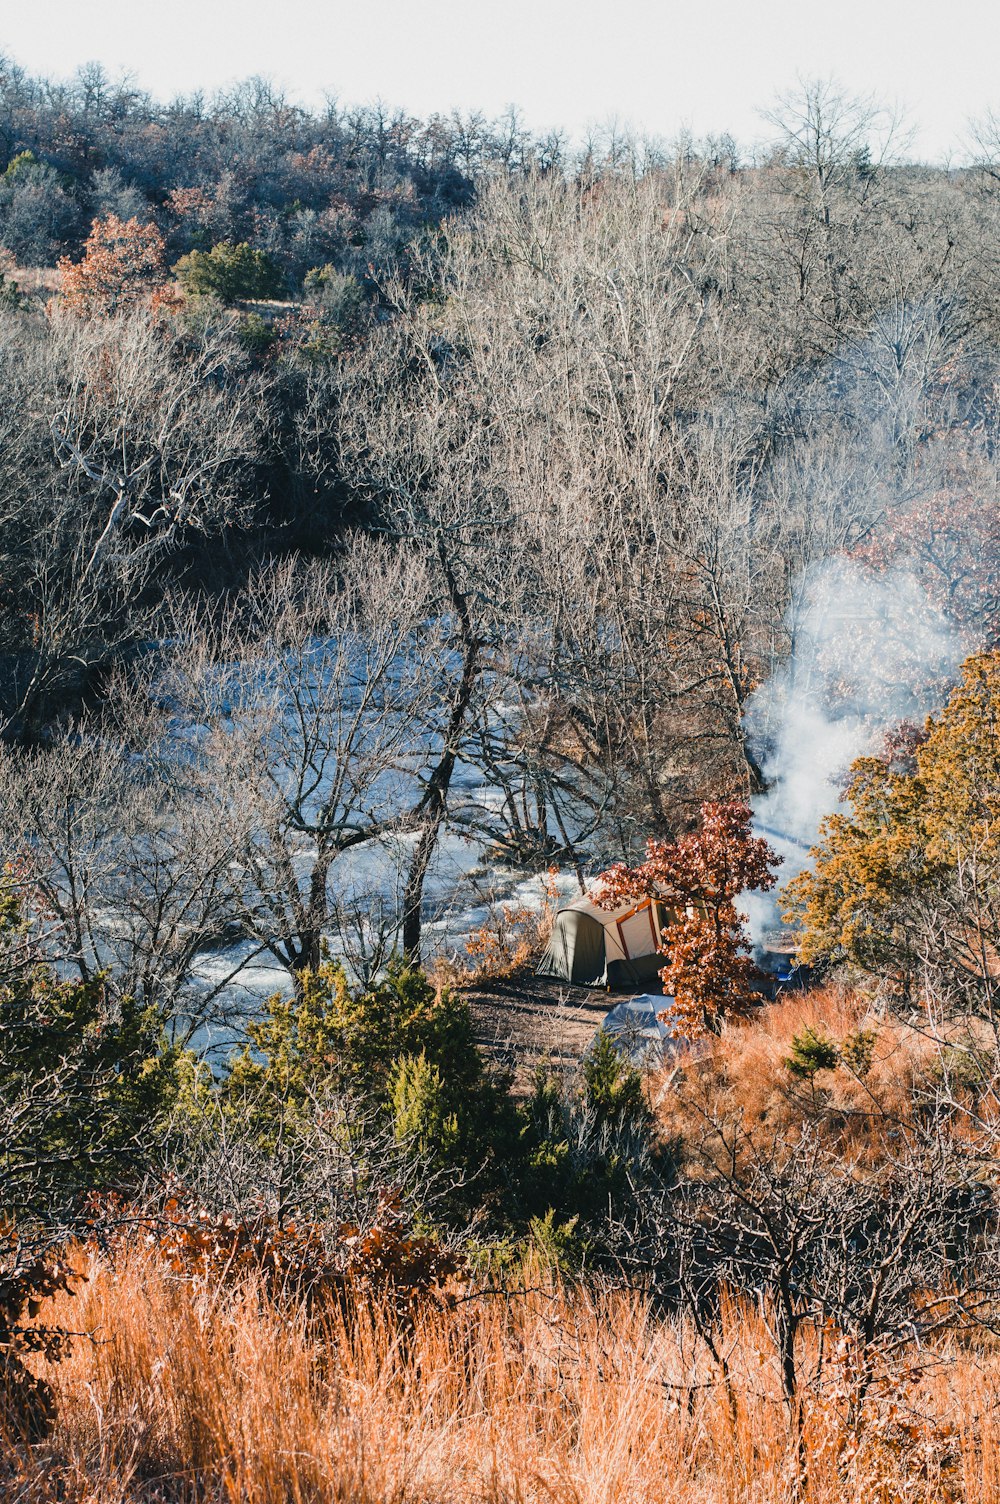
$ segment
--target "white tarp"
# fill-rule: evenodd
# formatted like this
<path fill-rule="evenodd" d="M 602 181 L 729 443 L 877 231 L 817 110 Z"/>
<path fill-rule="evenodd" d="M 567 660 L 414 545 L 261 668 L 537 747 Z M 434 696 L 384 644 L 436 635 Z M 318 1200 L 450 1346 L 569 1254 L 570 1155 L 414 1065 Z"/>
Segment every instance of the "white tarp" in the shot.
<path fill-rule="evenodd" d="M 659 994 L 640 994 L 619 1003 L 608 1012 L 601 1026 L 601 1031 L 611 1037 L 617 1049 L 635 1064 L 648 1066 L 657 1064 L 673 1056 L 685 1047 L 685 1041 L 676 1035 L 675 1026 L 669 1018 L 659 1018 L 660 1013 L 668 1012 L 674 1000 L 671 996 Z"/>

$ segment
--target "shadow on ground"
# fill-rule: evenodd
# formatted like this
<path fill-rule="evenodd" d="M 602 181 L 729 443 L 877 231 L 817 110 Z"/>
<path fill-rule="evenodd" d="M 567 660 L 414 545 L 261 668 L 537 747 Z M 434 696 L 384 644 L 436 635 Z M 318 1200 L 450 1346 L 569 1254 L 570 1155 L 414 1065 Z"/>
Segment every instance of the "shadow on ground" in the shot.
<path fill-rule="evenodd" d="M 530 1087 L 534 1065 L 542 1057 L 558 1068 L 571 1068 L 578 1063 L 611 1006 L 623 995 L 565 984 L 524 969 L 503 980 L 493 980 L 464 989 L 473 1015 L 478 1043 L 495 1063 L 514 1072 L 514 1092 L 526 1092 Z"/>

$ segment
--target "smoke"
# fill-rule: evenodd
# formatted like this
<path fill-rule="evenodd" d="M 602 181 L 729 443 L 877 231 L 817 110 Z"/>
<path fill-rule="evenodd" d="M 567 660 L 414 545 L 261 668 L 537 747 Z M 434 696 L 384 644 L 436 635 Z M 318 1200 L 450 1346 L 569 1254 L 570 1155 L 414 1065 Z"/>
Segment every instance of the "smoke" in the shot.
<path fill-rule="evenodd" d="M 904 567 L 878 573 L 857 561 L 836 557 L 805 571 L 786 621 L 792 649 L 786 663 L 751 697 L 745 723 L 750 745 L 768 781 L 769 791 L 753 800 L 755 827 L 785 859 L 778 878 L 781 885 L 806 866 L 822 820 L 841 806 L 845 779 L 854 758 L 879 749 L 885 733 L 905 720 L 919 725 L 943 700 L 970 645 L 931 600 L 917 578 Z M 755 893 L 744 900 L 755 944 L 760 944 L 763 931 L 780 922 L 780 899 Z"/>

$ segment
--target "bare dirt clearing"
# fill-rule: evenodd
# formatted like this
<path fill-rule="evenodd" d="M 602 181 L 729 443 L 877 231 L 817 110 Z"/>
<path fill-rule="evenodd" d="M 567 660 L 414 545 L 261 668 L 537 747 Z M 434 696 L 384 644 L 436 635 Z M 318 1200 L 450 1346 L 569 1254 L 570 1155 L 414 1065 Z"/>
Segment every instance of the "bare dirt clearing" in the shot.
<path fill-rule="evenodd" d="M 477 1042 L 497 1062 L 514 1071 L 516 1093 L 529 1089 L 534 1062 L 544 1057 L 555 1067 L 571 1068 L 579 1061 L 607 1013 L 619 996 L 602 990 L 557 983 L 526 968 L 505 979 L 469 986 L 466 990 L 476 1029 Z"/>

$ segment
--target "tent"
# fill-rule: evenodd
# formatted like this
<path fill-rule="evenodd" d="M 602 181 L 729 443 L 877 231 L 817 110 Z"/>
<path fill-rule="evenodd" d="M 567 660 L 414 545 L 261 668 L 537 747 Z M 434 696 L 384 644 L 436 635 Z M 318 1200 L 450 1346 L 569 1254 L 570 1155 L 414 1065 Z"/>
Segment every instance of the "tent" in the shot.
<path fill-rule="evenodd" d="M 647 897 L 609 910 L 603 909 L 590 897 L 584 896 L 557 911 L 548 945 L 536 972 L 577 984 L 633 989 L 656 981 L 666 959 L 659 953 L 660 931 L 668 912 L 659 900 Z"/>
<path fill-rule="evenodd" d="M 673 997 L 656 994 L 643 994 L 617 1003 L 607 1014 L 598 1033 L 608 1036 L 619 1053 L 638 1066 L 658 1066 L 686 1049 L 686 1041 L 677 1034 L 675 1022 L 670 1016 L 670 1006 L 674 1001 Z"/>

